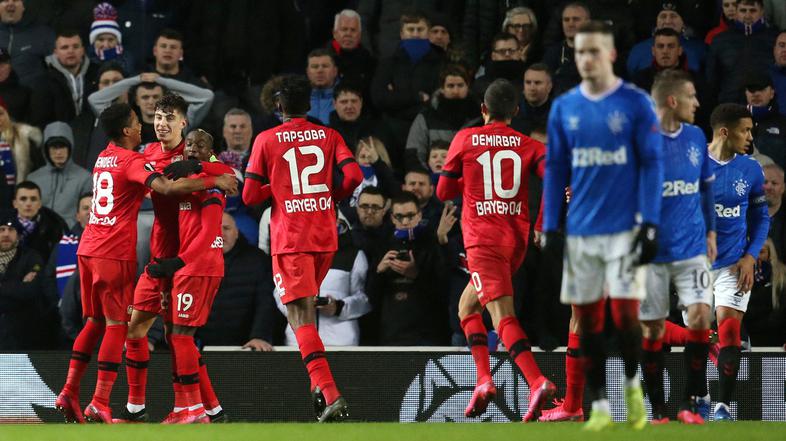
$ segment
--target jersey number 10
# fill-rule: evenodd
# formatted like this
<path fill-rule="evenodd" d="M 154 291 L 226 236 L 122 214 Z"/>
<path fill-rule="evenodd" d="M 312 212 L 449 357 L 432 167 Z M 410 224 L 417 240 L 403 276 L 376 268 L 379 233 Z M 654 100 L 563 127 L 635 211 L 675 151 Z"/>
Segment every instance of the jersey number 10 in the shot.
<path fill-rule="evenodd" d="M 312 145 L 302 146 L 297 148 L 301 155 L 312 155 L 316 156 L 316 164 L 304 167 L 300 172 L 298 168 L 295 146 L 291 148 L 284 153 L 283 158 L 288 162 L 292 187 L 292 191 L 293 195 L 320 193 L 329 191 L 328 186 L 323 183 L 313 185 L 309 183 L 309 176 L 315 174 L 320 173 L 324 167 L 324 156 L 323 152 L 318 146 Z"/>
<path fill-rule="evenodd" d="M 494 194 L 501 199 L 507 199 L 514 198 L 518 193 L 521 183 L 521 158 L 516 152 L 509 150 L 499 150 L 492 156 L 491 151 L 487 151 L 477 157 L 477 161 L 483 166 L 484 199 L 489 200 L 493 199 Z M 502 175 L 502 166 L 503 160 L 510 160 L 512 163 L 512 187 L 507 189 L 503 188 Z"/>

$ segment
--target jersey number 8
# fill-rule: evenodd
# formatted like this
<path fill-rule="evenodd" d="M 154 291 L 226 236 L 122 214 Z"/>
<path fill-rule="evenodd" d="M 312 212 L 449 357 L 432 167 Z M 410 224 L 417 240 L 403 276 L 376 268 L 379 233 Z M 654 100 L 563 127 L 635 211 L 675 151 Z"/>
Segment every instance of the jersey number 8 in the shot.
<path fill-rule="evenodd" d="M 515 197 L 518 193 L 521 183 L 521 158 L 517 153 L 511 150 L 499 150 L 494 155 L 492 159 L 491 151 L 487 151 L 480 155 L 476 160 L 483 166 L 484 200 L 491 200 L 494 194 L 501 199 L 510 199 Z M 502 169 L 503 160 L 508 160 L 512 161 L 512 187 L 507 189 L 503 188 Z"/>

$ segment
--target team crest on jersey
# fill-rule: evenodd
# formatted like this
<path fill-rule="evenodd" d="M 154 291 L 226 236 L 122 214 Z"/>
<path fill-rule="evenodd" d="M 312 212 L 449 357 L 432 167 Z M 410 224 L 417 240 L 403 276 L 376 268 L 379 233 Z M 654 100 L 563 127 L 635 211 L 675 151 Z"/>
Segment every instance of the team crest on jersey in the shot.
<path fill-rule="evenodd" d="M 569 116 L 568 119 L 568 130 L 574 131 L 579 129 L 580 118 L 577 116 Z"/>
<path fill-rule="evenodd" d="M 749 188 L 749 184 L 743 179 L 741 178 L 734 181 L 734 189 L 736 193 L 740 196 L 744 196 Z"/>
<path fill-rule="evenodd" d="M 184 159 L 183 155 L 174 155 L 172 158 L 172 162 L 182 161 Z"/>
<path fill-rule="evenodd" d="M 155 162 L 149 162 L 144 165 L 144 167 L 145 171 L 152 172 L 156 171 L 155 170 Z"/>
<path fill-rule="evenodd" d="M 688 150 L 687 155 L 688 153 L 688 158 L 694 167 L 698 167 L 701 155 L 701 154 L 699 150 L 695 145 L 691 144 L 690 148 Z"/>
<path fill-rule="evenodd" d="M 608 115 L 606 122 L 610 131 L 614 134 L 619 134 L 624 130 L 624 126 L 627 122 L 627 117 L 622 113 L 618 111 L 614 111 Z"/>

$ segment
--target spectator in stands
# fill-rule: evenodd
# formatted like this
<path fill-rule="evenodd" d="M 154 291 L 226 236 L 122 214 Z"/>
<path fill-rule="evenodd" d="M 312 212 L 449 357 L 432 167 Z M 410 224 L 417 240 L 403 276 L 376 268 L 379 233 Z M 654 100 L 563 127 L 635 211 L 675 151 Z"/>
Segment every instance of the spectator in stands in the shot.
<path fill-rule="evenodd" d="M 441 174 L 446 159 L 450 144 L 450 142 L 437 140 L 431 143 L 428 154 L 428 169 L 431 174 L 431 180 L 433 185 L 436 186 L 438 182 L 439 177 Z"/>
<path fill-rule="evenodd" d="M 360 193 L 365 187 L 372 186 L 379 188 L 387 197 L 400 191 L 400 181 L 395 177 L 385 145 L 380 140 L 373 137 L 360 139 L 354 152 L 357 161 L 364 175 L 364 179 L 350 197 L 340 202 L 339 206 L 344 216 L 351 225 L 357 222 L 356 207 Z"/>
<path fill-rule="evenodd" d="M 432 142 L 438 140 L 451 141 L 458 130 L 468 122 L 479 115 L 479 104 L 473 97 L 469 96 L 470 82 L 469 74 L 463 67 L 456 65 L 447 65 L 440 74 L 440 88 L 434 94 L 428 106 L 417 115 L 410 128 L 405 151 L 406 168 L 412 168 L 416 166 L 426 168 L 428 160 L 428 150 Z"/>
<path fill-rule="evenodd" d="M 44 142 L 41 147 L 42 154 L 46 160 L 47 164 L 31 173 L 27 178 L 42 188 L 41 201 L 44 206 L 51 209 L 66 221 L 69 228 L 73 227 L 76 221 L 75 215 L 78 199 L 81 194 L 92 192 L 93 187 L 92 178 L 89 172 L 72 161 L 71 156 L 74 141 L 71 127 L 64 122 L 56 121 L 47 125 L 44 131 Z"/>
<path fill-rule="evenodd" d="M 349 226 L 345 219 L 338 217 L 337 222 L 338 234 L 338 247 L 333 257 L 330 268 L 320 286 L 316 306 L 319 317 L 316 323 L 320 337 L 326 346 L 357 346 L 360 341 L 360 330 L 358 319 L 371 310 L 371 305 L 366 294 L 366 281 L 369 269 L 366 255 L 353 242 Z M 285 333 L 287 346 L 297 346 L 297 341 L 291 327 L 287 326 Z M 280 302 L 280 296 L 276 293 L 276 301 L 279 311 L 286 316 L 286 307 Z"/>
<path fill-rule="evenodd" d="M 22 243 L 27 247 L 35 250 L 44 261 L 48 260 L 53 249 L 58 244 L 64 233 L 68 230 L 66 222 L 56 213 L 52 210 L 42 206 L 41 189 L 32 181 L 22 181 L 16 185 L 13 206 L 17 210 L 19 223 L 23 226 L 20 238 Z"/>
<path fill-rule="evenodd" d="M 409 192 L 403 192 L 392 199 L 391 218 L 396 231 L 386 240 L 387 250 L 384 255 L 371 258 L 370 286 L 368 293 L 375 308 L 379 310 L 380 318 L 379 326 L 380 344 L 399 346 L 438 345 L 446 343 L 449 332 L 447 324 L 447 310 L 442 281 L 444 272 L 442 254 L 433 231 L 421 225 L 422 215 L 417 196 Z"/>
<path fill-rule="evenodd" d="M 786 115 L 786 30 L 782 30 L 779 34 L 774 45 L 773 51 L 774 63 L 769 68 L 770 75 L 774 84 L 775 92 L 779 110 L 782 114 Z"/>
<path fill-rule="evenodd" d="M 750 338 L 751 345 L 760 347 L 767 346 L 782 347 L 786 339 L 786 267 L 779 259 L 778 252 L 769 238 L 759 254 L 754 270 L 754 282 L 747 311 L 743 320 L 743 326 Z"/>
<path fill-rule="evenodd" d="M 308 113 L 308 115 L 319 120 L 322 124 L 327 125 L 329 122 L 329 115 L 334 110 L 333 103 L 333 89 L 336 84 L 338 76 L 338 68 L 331 52 L 327 49 L 315 49 L 308 54 L 307 59 L 306 75 L 311 85 L 311 108 Z"/>
<path fill-rule="evenodd" d="M 695 72 L 701 71 L 706 54 L 706 50 L 703 40 L 687 38 L 685 32 L 685 24 L 680 7 L 678 2 L 670 1 L 664 1 L 656 19 L 655 31 L 667 28 L 672 29 L 677 32 L 680 40 L 680 45 L 684 50 L 687 61 L 688 68 Z M 627 60 L 627 70 L 629 76 L 633 76 L 639 71 L 648 67 L 652 64 L 652 49 L 654 45 L 654 37 L 638 43 L 632 49 Z"/>
<path fill-rule="evenodd" d="M 154 64 L 148 67 L 147 72 L 154 72 L 163 77 L 173 79 L 194 85 L 201 88 L 205 88 L 207 84 L 182 63 L 183 59 L 183 37 L 181 33 L 172 29 L 164 29 L 159 34 L 153 47 Z"/>
<path fill-rule="evenodd" d="M 435 232 L 439 222 L 443 208 L 443 204 L 434 194 L 434 185 L 432 184 L 431 175 L 427 169 L 420 167 L 410 169 L 405 175 L 401 190 L 410 192 L 418 198 L 419 210 L 423 225 L 427 226 L 432 232 Z"/>
<path fill-rule="evenodd" d="M 187 119 L 190 128 L 198 126 L 208 114 L 214 95 L 212 91 L 189 83 L 160 75 L 156 73 L 145 73 L 121 80 L 90 95 L 88 99 L 94 114 L 98 115 L 118 98 L 127 93 L 129 89 L 134 88 L 134 102 L 140 111 L 139 115 L 142 126 L 142 142 L 145 144 L 156 140 L 153 124 L 155 115 L 155 104 L 163 95 L 165 91 L 172 91 L 182 96 L 189 104 Z"/>
<path fill-rule="evenodd" d="M 704 40 L 706 45 L 711 45 L 715 37 L 729 28 L 736 18 L 737 14 L 737 5 L 739 0 L 718 0 L 721 8 L 720 20 L 718 25 L 707 32 Z"/>
<path fill-rule="evenodd" d="M 351 232 L 355 245 L 366 253 L 367 257 L 380 256 L 387 250 L 383 249 L 388 237 L 392 232 L 392 226 L 386 217 L 389 207 L 389 198 L 376 186 L 367 186 L 362 189 L 358 197 L 358 202 L 356 206 L 357 220 L 351 227 Z"/>
<path fill-rule="evenodd" d="M 552 78 L 548 66 L 543 63 L 537 63 L 530 66 L 524 74 L 523 85 L 523 95 L 519 105 L 519 112 L 514 118 L 520 122 L 517 126 L 518 130 L 524 129 L 523 133 L 528 134 L 536 127 L 540 127 L 545 126 L 553 99 L 551 93 L 553 86 Z"/>
<path fill-rule="evenodd" d="M 18 182 L 24 181 L 29 173 L 35 166 L 34 158 L 38 158 L 38 154 L 33 152 L 35 146 L 41 143 L 42 133 L 38 128 L 21 123 L 14 122 L 8 112 L 4 101 L 0 98 L 0 171 L 4 175 L 0 177 L 4 182 L 5 186 L 0 186 L 0 189 L 4 189 L 3 194 L 0 194 L 0 208 L 10 208 L 9 204 L 12 198 L 13 186 Z"/>
<path fill-rule="evenodd" d="M 444 51 L 447 51 L 451 43 L 451 32 L 449 26 L 445 17 L 440 14 L 433 14 L 431 17 L 431 21 L 428 33 L 428 38 L 431 44 L 440 48 Z"/>
<path fill-rule="evenodd" d="M 35 83 L 45 72 L 44 58 L 50 54 L 54 45 L 55 37 L 54 33 L 49 27 L 36 23 L 35 18 L 25 13 L 25 5 L 23 0 L 1 0 L 0 5 L 0 47 L 7 49 L 11 57 L 13 69 L 18 75 L 21 83 L 29 87 L 33 87 Z"/>
<path fill-rule="evenodd" d="M 782 30 L 786 30 L 786 1 L 782 0 L 764 0 L 765 18 L 766 16 L 767 21 L 777 28 Z"/>
<path fill-rule="evenodd" d="M 771 77 L 765 71 L 749 73 L 744 83 L 747 106 L 752 115 L 754 124 L 753 133 L 753 143 L 759 152 L 770 157 L 782 168 L 786 168 L 786 117 L 778 112 L 778 104 L 774 98 L 775 94 Z"/>
<path fill-rule="evenodd" d="M 506 13 L 505 18 L 502 24 L 501 31 L 514 35 L 518 39 L 520 50 L 518 54 L 523 62 L 527 65 L 542 59 L 542 49 L 537 38 L 538 34 L 538 25 L 537 18 L 533 10 L 527 7 L 521 6 L 509 9 Z"/>
<path fill-rule="evenodd" d="M 243 173 L 245 169 L 245 164 L 252 145 L 253 137 L 253 131 L 251 115 L 243 109 L 237 108 L 232 108 L 224 115 L 223 122 L 223 139 L 226 149 L 220 152 L 217 159 Z"/>
<path fill-rule="evenodd" d="M 105 148 L 109 140 L 100 125 L 95 123 L 97 116 L 95 107 L 91 99 L 95 100 L 95 94 L 117 83 L 125 78 L 125 73 L 120 65 L 110 60 L 102 64 L 98 71 L 97 90 L 87 98 L 92 111 L 88 116 L 85 112 L 82 116 L 85 120 L 89 116 L 89 128 L 83 124 L 79 125 L 84 131 L 74 130 L 75 142 L 72 151 L 72 158 L 75 163 L 91 171 L 99 153 Z M 128 92 L 123 92 L 110 102 L 119 102 L 128 103 Z"/>
<path fill-rule="evenodd" d="M 780 210 L 783 203 L 784 187 L 784 171 L 782 167 L 774 163 L 763 166 L 764 178 L 764 188 L 770 221 L 770 225 L 768 237 L 772 240 L 776 249 L 780 255 L 786 255 L 784 236 L 786 225 L 786 210 Z"/>
<path fill-rule="evenodd" d="M 20 239 L 23 233 L 23 228 L 18 221 L 16 211 L 5 211 L 0 214 L 0 351 L 20 351 L 57 348 L 59 344 L 59 320 L 52 320 L 57 308 L 57 300 L 51 290 L 51 283 L 45 279 L 43 272 L 44 260 L 35 250 L 23 244 Z"/>
<path fill-rule="evenodd" d="M 222 221 L 222 231 L 225 274 L 218 291 L 207 323 L 197 331 L 196 337 L 202 345 L 240 346 L 257 351 L 272 351 L 273 327 L 276 322 L 275 302 L 273 295 L 274 289 L 270 258 L 256 247 L 250 244 L 238 230 L 232 217 L 225 212 Z"/>
<path fill-rule="evenodd" d="M 81 291 L 79 275 L 77 268 L 77 252 L 80 238 L 89 220 L 92 201 L 92 192 L 81 196 L 78 203 L 76 214 L 77 222 L 70 232 L 64 234 L 51 256 L 47 265 L 47 269 L 54 265 L 57 292 L 60 302 L 59 306 L 61 323 L 66 338 L 73 342 L 81 330 L 84 324 L 81 303 Z"/>
<path fill-rule="evenodd" d="M 106 62 L 111 61 L 120 65 L 123 71 L 130 74 L 136 72 L 136 64 L 133 56 L 128 50 L 127 52 L 122 44 L 122 36 L 121 29 L 117 21 L 117 11 L 110 3 L 104 2 L 97 5 L 93 10 L 93 14 L 94 20 L 90 27 L 88 56 L 92 62 L 100 65 Z"/>
<path fill-rule="evenodd" d="M 507 33 L 499 33 L 492 38 L 489 57 L 483 67 L 483 72 L 475 81 L 472 87 L 473 95 L 477 97 L 483 97 L 486 89 L 490 83 L 499 78 L 503 78 L 509 80 L 512 84 L 520 86 L 526 67 L 520 56 L 521 49 L 518 40 L 514 35 Z"/>
<path fill-rule="evenodd" d="M 744 97 L 743 93 L 745 73 L 752 71 L 765 71 L 773 62 L 773 48 L 778 32 L 767 24 L 763 17 L 763 5 L 761 0 L 739 0 L 737 18 L 728 30 L 716 36 L 710 48 L 706 68 L 707 81 L 711 96 L 717 97 L 718 103 L 731 102 L 743 102 Z"/>
<path fill-rule="evenodd" d="M 99 66 L 91 63 L 85 55 L 85 49 L 81 38 L 78 32 L 74 30 L 62 30 L 57 33 L 53 53 L 46 57 L 47 69 L 46 73 L 32 90 L 31 101 L 31 122 L 41 127 L 53 121 L 63 121 L 70 122 L 87 109 L 87 98 L 95 89 L 95 82 Z"/>
<path fill-rule="evenodd" d="M 335 15 L 332 37 L 328 46 L 338 67 L 339 74 L 343 83 L 347 82 L 356 84 L 360 89 L 362 96 L 368 96 L 368 91 L 375 71 L 376 61 L 372 56 L 368 49 L 361 44 L 362 25 L 360 16 L 355 10 L 345 9 Z"/>
<path fill-rule="evenodd" d="M 543 62 L 548 65 L 553 75 L 554 90 L 556 96 L 578 84 L 581 80 L 575 63 L 574 44 L 574 38 L 579 28 L 591 19 L 589 8 L 584 2 L 567 2 L 561 13 L 561 23 L 563 38 L 560 42 L 547 46 L 544 52 Z"/>
<path fill-rule="evenodd" d="M 674 30 L 670 28 L 663 28 L 655 31 L 652 41 L 651 54 L 651 63 L 649 67 L 637 71 L 633 74 L 632 81 L 638 86 L 648 92 L 651 90 L 656 74 L 661 71 L 667 69 L 680 69 L 687 70 L 686 58 L 680 40 L 680 35 Z"/>
<path fill-rule="evenodd" d="M 430 22 L 424 14 L 419 12 L 408 12 L 400 16 L 400 40 L 398 47 L 392 55 L 383 59 L 379 65 L 372 83 L 371 93 L 376 108 L 382 112 L 385 124 L 389 126 L 392 134 L 396 137 L 388 148 L 392 151 L 403 151 L 410 126 L 418 113 L 431 99 L 431 95 L 439 85 L 439 75 L 445 56 L 444 52 L 434 48 L 428 40 L 427 35 Z"/>
<path fill-rule="evenodd" d="M 17 73 L 13 70 L 10 56 L 7 50 L 0 48 L 0 99 L 6 103 L 8 112 L 15 121 L 27 122 L 29 117 L 30 97 L 31 92 L 29 88 L 21 84 Z"/>
<path fill-rule="evenodd" d="M 330 115 L 329 126 L 339 132 L 349 148 L 354 150 L 358 143 L 359 139 L 373 135 L 373 131 L 371 118 L 367 114 L 363 112 L 364 102 L 362 90 L 356 83 L 342 82 L 334 88 L 333 104 L 334 110 Z"/>
<path fill-rule="evenodd" d="M 397 39 L 400 33 L 400 19 L 403 14 L 411 14 L 413 8 L 417 8 L 421 11 L 431 12 L 436 10 L 437 1 L 433 0 L 362 0 L 358 2 L 357 11 L 360 15 L 365 29 L 362 36 L 363 45 L 367 48 L 379 59 L 390 57 L 399 47 Z"/>

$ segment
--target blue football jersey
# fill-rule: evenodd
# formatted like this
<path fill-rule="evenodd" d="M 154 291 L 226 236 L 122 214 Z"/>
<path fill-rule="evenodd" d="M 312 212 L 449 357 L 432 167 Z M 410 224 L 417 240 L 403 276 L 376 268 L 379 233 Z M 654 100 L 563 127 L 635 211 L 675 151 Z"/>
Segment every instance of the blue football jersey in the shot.
<path fill-rule="evenodd" d="M 765 239 L 770 225 L 764 190 L 764 175 L 761 167 L 755 159 L 746 155 L 735 155 L 730 161 L 722 162 L 710 157 L 711 164 L 716 178 L 714 185 L 718 256 L 712 268 L 716 269 L 735 264 L 746 252 L 757 258 Z M 748 221 L 756 228 L 749 231 Z"/>
<path fill-rule="evenodd" d="M 675 133 L 663 133 L 663 150 L 664 178 L 662 192 L 661 218 L 658 237 L 658 252 L 653 262 L 660 263 L 687 259 L 706 253 L 706 227 L 701 202 L 701 182 L 710 182 L 715 179 L 708 154 L 706 139 L 702 131 L 694 125 L 682 124 Z"/>
<path fill-rule="evenodd" d="M 661 190 L 663 175 L 662 152 L 662 138 L 652 100 L 646 93 L 634 86 L 620 80 L 614 88 L 599 96 L 592 95 L 580 85 L 556 99 L 551 109 L 548 124 L 548 142 L 544 188 L 544 232 L 557 230 L 564 207 L 564 190 L 569 184 L 572 192 L 570 208 L 567 214 L 566 231 L 568 235 L 581 236 L 617 233 L 631 229 L 636 223 L 636 214 L 641 213 L 642 221 L 658 225 L 660 216 Z"/>

